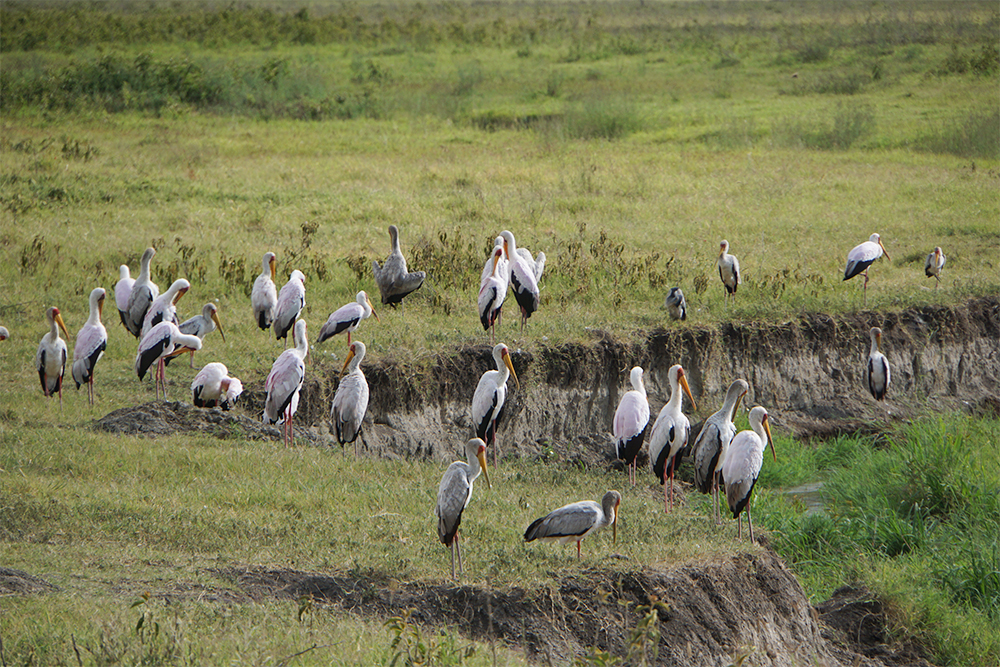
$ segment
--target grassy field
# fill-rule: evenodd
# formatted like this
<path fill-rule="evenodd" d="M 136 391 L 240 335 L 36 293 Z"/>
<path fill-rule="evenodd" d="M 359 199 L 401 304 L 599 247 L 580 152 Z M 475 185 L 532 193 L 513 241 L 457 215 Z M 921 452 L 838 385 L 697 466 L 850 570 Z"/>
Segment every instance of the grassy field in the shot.
<path fill-rule="evenodd" d="M 121 262 L 134 268 L 145 246 L 157 247 L 152 276 L 163 287 L 182 275 L 194 284 L 179 310 L 193 315 L 207 299 L 218 303 L 228 341 L 212 334 L 199 361 L 220 360 L 256 390 L 281 347 L 252 326 L 248 294 L 264 251 L 276 252 L 282 281 L 296 267 L 307 275 L 307 318 L 313 337 L 326 316 L 361 289 L 376 293 L 369 266 L 388 253 L 386 226 L 398 224 L 411 270 L 427 270 L 429 280 L 400 313 L 384 313 L 358 330 L 374 359 L 392 355 L 418 365 L 457 345 L 486 342 L 474 308 L 479 271 L 498 231 L 512 229 L 521 245 L 548 255 L 540 308 L 523 336 L 506 320 L 500 338 L 523 348 L 586 339 L 589 327 L 632 338 L 667 323 L 661 303 L 671 285 L 685 289 L 693 328 L 726 320 L 787 319 L 805 311 L 848 312 L 863 308 L 860 283 L 841 281 L 847 251 L 878 231 L 891 257 L 872 266 L 867 307 L 882 311 L 1000 292 L 1000 118 L 996 7 L 990 3 L 684 3 L 412 4 L 391 4 L 225 7 L 208 3 L 155 10 L 125 3 L 90 6 L 5 2 L 0 12 L 0 321 L 13 335 L 0 345 L 0 533 L 8 566 L 26 570 L 62 587 L 60 594 L 4 600 L 0 615 L 3 650 L 11 664 L 75 664 L 74 639 L 88 662 L 332 664 L 329 648 L 289 657 L 312 646 L 337 646 L 343 664 L 388 664 L 395 657 L 387 630 L 323 608 L 299 617 L 291 604 L 219 605 L 189 596 L 130 604 L 174 579 L 191 588 L 219 585 L 204 572 L 231 564 L 381 572 L 402 580 L 445 580 L 448 554 L 433 539 L 433 495 L 443 467 L 436 463 L 355 461 L 332 452 L 200 437 L 141 439 L 97 435 L 87 426 L 109 411 L 153 399 L 131 370 L 135 344 L 119 325 L 110 299 L 104 311 L 110 346 L 96 373 L 98 406 L 70 388 L 63 407 L 40 398 L 32 361 L 48 305 L 59 305 L 72 335 L 84 323 L 91 288 L 113 289 Z M 773 489 L 822 478 L 832 490 L 828 518 L 813 519 L 775 493 L 761 493 L 761 520 L 815 597 L 854 577 L 891 599 L 899 626 L 926 641 L 943 665 L 996 664 L 1000 647 L 984 639 L 997 629 L 995 503 L 1000 473 L 986 445 L 997 440 L 997 422 L 956 417 L 889 435 L 893 445 L 966 452 L 947 485 L 951 506 L 899 514 L 897 496 L 878 504 L 848 481 L 833 451 L 880 473 L 896 460 L 862 440 L 814 445 L 778 440 L 782 458 L 760 484 Z M 498 472 L 493 492 L 478 489 L 467 531 L 469 581 L 500 586 L 549 580 L 550 572 L 577 567 L 567 553 L 521 546 L 519 533 L 538 510 L 621 486 L 619 477 L 568 468 L 511 464 Z M 619 561 L 610 561 L 607 535 L 592 541 L 590 561 L 611 569 L 729 551 L 733 536 L 707 535 L 701 503 L 665 522 L 651 488 L 627 496 Z M 714 261 L 722 237 L 741 260 L 745 281 L 736 304 L 725 310 Z M 859 537 L 873 517 L 904 532 L 905 553 Z M 924 257 L 938 244 L 948 257 L 940 290 L 923 273 Z M 340 368 L 340 344 L 311 350 L 310 373 Z M 181 399 L 194 371 L 173 365 L 171 398 Z M 156 639 L 135 626 L 141 614 L 160 623 Z M 492 663 L 492 647 L 480 647 L 479 660 Z"/>

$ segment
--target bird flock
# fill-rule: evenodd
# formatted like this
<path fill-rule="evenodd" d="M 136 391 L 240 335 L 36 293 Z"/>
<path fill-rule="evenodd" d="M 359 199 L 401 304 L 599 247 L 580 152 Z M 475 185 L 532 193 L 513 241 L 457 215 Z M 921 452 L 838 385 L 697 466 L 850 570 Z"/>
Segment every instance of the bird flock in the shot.
<path fill-rule="evenodd" d="M 684 457 L 691 457 L 697 490 L 713 496 L 713 515 L 718 524 L 722 494 L 742 533 L 741 513 L 746 512 L 751 541 L 750 499 L 768 444 L 777 460 L 766 409 L 758 405 L 749 410 L 750 429 L 738 433 L 733 419 L 750 386 L 744 379 L 734 379 L 719 410 L 704 420 L 694 443 L 689 442 L 692 422 L 683 412 L 683 392 L 697 411 L 684 369 L 678 363 L 667 370 L 670 395 L 650 428 L 650 410 L 641 366 L 630 369 L 631 389 L 622 395 L 612 422 L 614 456 L 624 461 L 631 485 L 636 485 L 636 460 L 649 432 L 649 457 L 653 474 L 664 489 L 664 510 L 670 512 L 674 504 L 674 477 Z M 171 359 L 189 352 L 191 368 L 206 336 L 216 329 L 226 341 L 217 306 L 209 301 L 196 316 L 179 323 L 177 304 L 192 287 L 187 279 L 177 278 L 162 295 L 151 278 L 150 267 L 156 249 L 147 247 L 141 258 L 139 276 L 133 279 L 128 265 L 121 265 L 114 295 L 122 326 L 139 341 L 133 367 L 140 381 L 153 369 L 156 397 L 167 392 L 165 370 Z M 285 342 L 286 349 L 276 358 L 265 381 L 264 423 L 281 425 L 286 447 L 294 441 L 293 421 L 305 377 L 309 345 L 303 311 L 305 304 L 305 275 L 296 268 L 279 291 L 275 283 L 277 256 L 265 251 L 250 296 L 254 325 Z M 451 462 L 440 481 L 436 506 L 439 540 L 451 549 L 453 578 L 463 573 L 458 527 L 480 474 L 491 489 L 485 453 L 492 448 L 494 468 L 498 460 L 497 432 L 507 400 L 507 383 L 510 378 L 520 387 L 507 345 L 498 342 L 491 351 L 496 368 L 483 372 L 472 398 L 471 417 L 474 435 L 465 445 L 466 461 Z M 539 285 L 547 257 L 517 246 L 513 233 L 506 229 L 498 235 L 482 271 L 477 303 L 481 323 L 493 344 L 508 290 L 512 292 L 519 310 L 521 332 L 540 305 Z M 361 366 L 366 354 L 366 344 L 351 338 L 365 319 L 378 316 L 366 292 L 359 291 L 354 300 L 334 310 L 319 330 L 316 345 L 346 332 L 348 351 L 330 410 L 331 431 L 342 446 L 352 443 L 356 455 L 369 400 L 369 387 Z M 611 524 L 616 542 L 621 493 L 611 490 L 598 503 L 590 500 L 569 503 L 532 522 L 524 534 L 524 541 L 576 542 L 578 558 L 581 554 L 580 542 L 588 535 Z M 95 404 L 94 369 L 106 350 L 109 336 L 101 320 L 106 291 L 98 286 L 89 294 L 89 317 L 76 336 L 71 373 L 78 389 L 87 384 L 89 404 Z M 371 265 L 383 306 L 402 307 L 404 298 L 422 286 L 427 273 L 409 271 L 400 246 L 398 226 L 390 225 L 390 256 Z M 70 338 L 59 308 L 51 306 L 45 312 L 48 329 L 38 346 L 35 362 L 44 396 L 62 395 L 62 380 L 69 350 L 59 331 Z M 200 369 L 191 385 L 192 403 L 198 408 L 232 409 L 243 391 L 243 384 L 220 362 L 210 362 Z M 889 363 L 880 349 L 882 330 L 870 329 L 871 346 L 865 370 L 868 389 L 876 400 L 885 400 L 890 380 Z M 849 251 L 843 280 L 864 274 L 863 293 L 866 301 L 869 268 L 886 252 L 878 233 Z M 727 308 L 742 282 L 738 257 L 731 254 L 728 240 L 720 241 L 717 265 Z M 686 320 L 688 305 L 679 286 L 670 289 L 664 304 L 671 319 Z M 939 284 L 946 257 L 938 246 L 926 257 L 925 274 Z M 8 330 L 0 326 L 0 341 L 10 336 Z"/>

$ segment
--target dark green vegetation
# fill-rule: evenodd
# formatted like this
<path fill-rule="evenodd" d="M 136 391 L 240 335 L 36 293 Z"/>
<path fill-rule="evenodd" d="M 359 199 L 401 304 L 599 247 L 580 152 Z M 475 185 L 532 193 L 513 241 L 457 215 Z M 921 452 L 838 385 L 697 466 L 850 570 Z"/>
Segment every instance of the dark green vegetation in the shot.
<path fill-rule="evenodd" d="M 0 629 L 8 664 L 77 664 L 73 647 L 94 664 L 274 663 L 305 664 L 389 664 L 401 648 L 422 643 L 441 662 L 458 664 L 466 644 L 454 635 L 422 635 L 400 617 L 387 630 L 337 611 L 283 603 L 231 604 L 233 592 L 205 573 L 235 565 L 325 569 L 441 583 L 448 556 L 433 538 L 432 499 L 442 464 L 397 461 L 385 486 L 387 463 L 230 438 L 174 436 L 153 441 L 93 434 L 88 424 L 109 411 L 153 398 L 130 370 L 135 348 L 106 304 L 109 350 L 97 369 L 97 409 L 69 388 L 64 409 L 42 400 L 31 364 L 47 305 L 59 304 L 73 335 L 85 319 L 86 295 L 97 283 L 110 290 L 124 261 L 134 267 L 145 246 L 158 247 L 152 275 L 163 286 L 181 275 L 196 284 L 180 310 L 192 315 L 204 300 L 217 301 L 230 342 L 209 339 L 203 362 L 219 358 L 257 391 L 278 349 L 250 326 L 247 296 L 264 250 L 277 251 L 281 276 L 298 267 L 306 273 L 311 328 L 370 282 L 370 260 L 387 254 L 386 225 L 399 223 L 410 266 L 430 274 L 406 311 L 362 328 L 372 358 L 396 357 L 418 365 L 455 346 L 484 342 L 473 308 L 479 270 L 497 231 L 511 227 L 523 245 L 549 254 L 539 312 L 516 344 L 535 352 L 543 343 L 585 339 L 584 326 L 636 337 L 664 324 L 661 306 L 667 287 L 681 284 L 691 304 L 690 326 L 861 309 L 858 283 L 841 283 L 845 252 L 878 230 L 893 256 L 874 265 L 867 305 L 878 310 L 951 303 L 1000 290 L 998 13 L 994 2 L 818 3 L 408 3 L 206 5 L 17 3 L 0 4 L 0 320 L 15 336 L 0 344 L 0 536 L 6 564 L 51 580 L 62 593 L 4 600 Z M 996 421 L 948 415 L 873 435 L 806 444 L 779 438 L 779 464 L 763 468 L 756 524 L 796 569 L 816 602 L 844 582 L 863 581 L 888 602 L 899 634 L 915 633 L 944 665 L 997 664 L 998 427 Z M 556 550 L 523 550 L 510 507 L 519 518 L 621 482 L 618 475 L 516 461 L 490 494 L 476 494 L 467 565 L 474 585 L 544 584 L 578 564 Z M 628 498 L 627 564 L 610 559 L 607 535 L 589 547 L 599 568 L 639 567 L 654 560 L 685 561 L 733 550 L 733 533 L 709 534 L 703 503 L 664 520 L 655 487 Z M 714 260 L 720 238 L 728 238 L 743 265 L 745 282 L 736 305 L 724 310 Z M 809 516 L 776 489 L 822 480 L 826 512 Z M 950 257 L 938 292 L 923 276 L 923 258 L 937 244 Z M 310 372 L 330 374 L 339 347 L 311 352 Z M 172 368 L 171 398 L 182 399 L 191 374 Z M 342 479 L 351 479 L 352 506 L 341 507 Z"/>

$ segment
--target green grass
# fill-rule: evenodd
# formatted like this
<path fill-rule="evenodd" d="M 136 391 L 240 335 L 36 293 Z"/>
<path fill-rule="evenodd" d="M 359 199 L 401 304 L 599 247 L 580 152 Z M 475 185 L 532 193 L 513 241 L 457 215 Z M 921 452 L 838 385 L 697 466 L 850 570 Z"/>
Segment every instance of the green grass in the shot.
<path fill-rule="evenodd" d="M 295 664 L 329 664 L 342 648 L 343 664 L 389 664 L 391 634 L 379 625 L 320 608 L 299 619 L 290 604 L 222 605 L 189 599 L 129 605 L 168 578 L 203 587 L 221 585 L 204 570 L 229 564 L 388 572 L 409 580 L 444 581 L 448 554 L 433 539 L 432 504 L 441 462 L 358 462 L 334 452 L 189 436 L 147 440 L 94 434 L 88 425 L 109 411 L 153 398 L 130 370 L 135 349 L 108 303 L 109 347 L 96 372 L 98 407 L 68 388 L 64 408 L 40 399 L 32 361 L 48 305 L 59 305 L 72 334 L 86 320 L 86 296 L 96 284 L 112 289 L 121 262 L 135 268 L 143 248 L 155 245 L 154 279 L 162 286 L 183 275 L 195 284 L 179 310 L 193 314 L 206 299 L 218 302 L 228 341 L 212 335 L 199 359 L 224 361 L 251 389 L 259 389 L 279 348 L 250 322 L 248 294 L 264 251 L 276 251 L 282 278 L 296 267 L 306 273 L 310 331 L 360 289 L 375 291 L 368 266 L 388 253 L 386 226 L 397 223 L 411 267 L 429 274 L 406 308 L 360 328 L 372 359 L 395 358 L 420 367 L 453 347 L 485 342 L 474 308 L 479 271 L 498 232 L 509 227 L 523 246 L 548 254 L 541 307 L 523 336 L 504 324 L 499 336 L 525 349 L 590 338 L 590 328 L 637 339 L 666 324 L 661 302 L 670 286 L 681 285 L 689 300 L 689 328 L 756 319 L 783 321 L 803 312 L 849 313 L 863 308 L 859 281 L 841 282 L 846 252 L 877 230 L 892 257 L 874 265 L 867 308 L 886 311 L 917 305 L 951 305 L 1000 291 L 1000 213 L 995 8 L 989 3 L 880 5 L 771 3 L 681 3 L 544 4 L 527 17 L 518 4 L 400 3 L 389 18 L 370 7 L 308 3 L 309 19 L 283 6 L 245 9 L 212 4 L 148 10 L 112 3 L 99 8 L 4 3 L 0 11 L 0 322 L 13 332 L 0 346 L 0 528 L 8 566 L 23 568 L 62 587 L 59 594 L 4 600 L 4 654 L 13 663 L 75 663 L 72 639 L 96 662 L 276 662 L 317 644 Z M 817 446 L 779 440 L 779 463 L 764 467 L 758 515 L 816 600 L 851 578 L 863 581 L 889 600 L 894 620 L 930 644 L 942 664 L 996 663 L 996 577 L 995 422 L 949 417 L 877 438 L 840 438 Z M 618 476 L 524 463 L 503 466 L 493 491 L 478 490 L 467 526 L 469 580 L 475 583 L 543 582 L 575 564 L 567 552 L 521 545 L 519 531 L 541 510 L 621 486 Z M 700 503 L 664 523 L 655 489 L 639 488 L 625 505 L 622 550 L 631 568 L 731 549 L 731 536 L 707 536 Z M 832 512 L 809 517 L 768 490 L 817 480 L 824 479 Z M 741 260 L 744 282 L 736 305 L 725 310 L 714 261 L 722 237 Z M 938 291 L 923 277 L 923 257 L 939 244 L 949 259 Z M 311 350 L 308 371 L 318 377 L 340 367 L 337 346 Z M 171 397 L 182 398 L 194 372 L 179 364 L 171 367 Z M 142 612 L 161 624 L 156 639 L 134 631 Z M 610 548 L 604 535 L 587 547 L 601 565 Z M 907 477 L 905 463 L 926 466 L 926 474 Z"/>

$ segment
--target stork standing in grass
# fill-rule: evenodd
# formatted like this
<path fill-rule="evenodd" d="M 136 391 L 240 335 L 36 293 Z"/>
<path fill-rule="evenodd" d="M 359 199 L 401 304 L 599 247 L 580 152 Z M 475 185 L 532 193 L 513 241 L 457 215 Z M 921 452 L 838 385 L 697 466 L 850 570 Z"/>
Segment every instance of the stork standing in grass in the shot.
<path fill-rule="evenodd" d="M 873 233 L 867 241 L 856 246 L 849 252 L 843 280 L 848 280 L 860 274 L 864 274 L 863 292 L 864 296 L 864 303 L 866 306 L 866 292 L 869 279 L 868 270 L 871 265 L 885 253 L 886 259 L 891 259 L 884 247 L 878 233 Z"/>
<path fill-rule="evenodd" d="M 733 420 L 740 401 L 749 391 L 749 384 L 744 379 L 737 379 L 729 387 L 722 408 L 705 420 L 692 448 L 695 466 L 695 481 L 700 493 L 713 493 L 713 514 L 717 523 L 721 522 L 719 511 L 719 473 L 723 469 L 730 442 L 736 434 L 736 427 Z"/>
<path fill-rule="evenodd" d="M 276 255 L 272 252 L 266 252 L 262 259 L 262 272 L 255 280 L 251 294 L 251 302 L 254 321 L 261 330 L 266 330 L 270 328 L 274 319 L 278 299 L 276 287 L 273 279 L 276 269 Z"/>
<path fill-rule="evenodd" d="M 145 250 L 141 258 L 140 273 L 133 283 L 126 305 L 126 312 L 125 323 L 126 327 L 136 338 L 141 339 L 144 335 L 142 329 L 146 314 L 153 302 L 159 295 L 159 288 L 150 278 L 150 266 L 151 260 L 156 253 L 155 249 L 151 247 Z"/>
<path fill-rule="evenodd" d="M 521 328 L 522 332 L 527 321 L 539 306 L 539 290 L 535 274 L 535 264 L 527 261 L 517 251 L 516 241 L 512 232 L 505 230 L 501 234 L 504 240 L 504 251 L 509 261 L 510 279 L 510 284 L 521 312 Z"/>
<path fill-rule="evenodd" d="M 263 420 L 265 424 L 282 423 L 285 447 L 290 445 L 294 439 L 293 416 L 297 408 L 300 392 L 305 376 L 305 359 L 308 353 L 308 342 L 306 338 L 306 324 L 304 320 L 297 320 L 293 330 L 293 340 L 294 346 L 284 351 L 275 361 L 265 382 L 266 396 Z"/>
<path fill-rule="evenodd" d="M 71 372 L 78 390 L 84 384 L 88 384 L 88 397 L 90 405 L 94 404 L 93 374 L 97 362 L 103 355 L 107 345 L 107 331 L 101 320 L 103 305 L 107 294 L 103 288 L 96 288 L 91 291 L 89 298 L 89 315 L 88 319 L 77 335 L 74 347 L 74 359 Z"/>
<path fill-rule="evenodd" d="M 483 278 L 478 297 L 478 310 L 483 328 L 490 331 L 490 339 L 493 344 L 495 333 L 495 324 L 499 319 L 507 291 L 509 274 L 506 261 L 503 257 L 503 247 L 495 247 L 491 259 L 487 264 L 491 269 L 490 273 Z"/>
<path fill-rule="evenodd" d="M 673 508 L 673 495 L 675 470 L 680 463 L 689 438 L 690 422 L 687 416 L 683 414 L 681 388 L 687 394 L 693 409 L 697 409 L 689 388 L 684 370 L 678 363 L 668 369 L 668 379 L 671 392 L 670 397 L 659 413 L 650 434 L 649 445 L 650 458 L 654 474 L 664 487 L 665 511 L 669 511 L 667 503 L 667 472 L 669 467 L 669 508 Z"/>
<path fill-rule="evenodd" d="M 114 291 L 116 306 L 119 313 L 122 325 L 128 330 L 127 317 L 128 300 L 136 279 L 131 278 L 129 266 L 122 264 L 119 268 L 119 278 Z"/>
<path fill-rule="evenodd" d="M 60 328 L 68 339 L 69 335 L 59 309 L 53 306 L 46 310 L 46 317 L 50 330 L 43 336 L 37 349 L 35 363 L 44 395 L 49 398 L 55 393 L 59 393 L 60 409 L 62 405 L 62 383 L 67 355 L 67 347 L 65 342 L 59 335 Z"/>
<path fill-rule="evenodd" d="M 770 445 L 775 462 L 776 454 L 770 431 L 767 412 L 765 408 L 758 406 L 750 410 L 749 419 L 751 430 L 740 431 L 733 439 L 729 447 L 730 451 L 722 471 L 725 484 L 727 502 L 734 519 L 739 521 L 739 538 L 742 539 L 742 525 L 741 512 L 746 509 L 751 542 L 754 542 L 750 505 L 750 498 L 762 466 L 765 442 Z"/>
<path fill-rule="evenodd" d="M 717 261 L 717 265 L 720 277 L 726 290 L 726 306 L 731 294 L 735 303 L 737 289 L 741 281 L 739 260 L 736 256 L 729 254 L 729 243 L 727 239 L 720 242 L 720 249 Z"/>
<path fill-rule="evenodd" d="M 624 460 L 628 469 L 631 485 L 635 486 L 635 476 L 636 458 L 643 444 L 650 416 L 650 410 L 642 378 L 644 369 L 637 366 L 631 369 L 630 378 L 633 389 L 623 395 L 615 412 L 613 424 L 613 434 L 617 458 Z"/>
<path fill-rule="evenodd" d="M 305 306 L 305 276 L 300 270 L 293 270 L 287 283 L 282 287 L 278 295 L 272 327 L 277 340 L 284 339 L 287 345 L 287 334 L 292 328 Z"/>
<path fill-rule="evenodd" d="M 372 262 L 374 277 L 380 291 L 382 304 L 389 305 L 394 308 L 398 303 L 401 307 L 403 298 L 421 287 L 427 274 L 423 271 L 409 272 L 407 268 L 407 262 L 401 251 L 399 240 L 399 233 L 396 225 L 390 225 L 388 229 L 391 248 L 389 255 L 381 267 L 377 261 Z"/>
<path fill-rule="evenodd" d="M 436 515 L 438 519 L 438 536 L 441 542 L 450 548 L 452 577 L 456 579 L 462 575 L 463 569 L 458 533 L 463 514 L 471 499 L 475 480 L 482 473 L 486 480 L 488 488 L 492 488 L 486 466 L 486 444 L 479 438 L 472 438 L 465 445 L 467 462 L 457 461 L 450 464 L 443 476 L 439 486 L 436 505 Z M 456 555 L 458 563 L 458 577 L 456 577 Z"/>
<path fill-rule="evenodd" d="M 166 399 L 165 366 L 165 359 L 181 354 L 187 350 L 201 350 L 201 340 L 196 336 L 181 333 L 177 325 L 168 321 L 164 321 L 153 326 L 140 342 L 134 365 L 134 370 L 141 381 L 151 366 L 156 363 L 155 380 L 156 397 L 159 398 L 159 390 L 162 385 L 164 399 Z"/>
<path fill-rule="evenodd" d="M 203 341 L 207 335 L 218 328 L 224 342 L 225 336 L 218 314 L 218 308 L 213 303 L 209 302 L 204 305 L 200 314 L 186 320 L 179 325 L 179 328 L 182 333 L 196 336 Z M 189 357 L 189 367 L 194 368 L 193 362 L 194 352 L 191 351 Z M 169 366 L 170 357 L 164 363 Z"/>
<path fill-rule="evenodd" d="M 351 333 L 357 329 L 360 322 L 374 315 L 377 321 L 381 321 L 375 311 L 365 291 L 359 291 L 356 296 L 356 300 L 341 307 L 331 314 L 320 330 L 317 343 L 321 343 L 338 334 L 346 332 L 349 346 L 351 343 Z"/>
<path fill-rule="evenodd" d="M 164 321 L 179 324 L 176 312 L 176 305 L 180 298 L 190 290 L 190 282 L 182 278 L 174 281 L 166 292 L 157 297 L 150 306 L 144 318 L 141 330 L 142 336 L 146 335 L 152 327 Z"/>
<path fill-rule="evenodd" d="M 928 277 L 934 277 L 936 281 L 935 284 L 935 290 L 938 288 L 940 280 L 940 274 L 945 264 L 946 260 L 941 247 L 935 247 L 933 251 L 928 255 L 925 264 L 925 275 Z"/>
<path fill-rule="evenodd" d="M 350 346 L 342 371 L 347 373 L 339 382 L 331 407 L 330 417 L 339 443 L 343 446 L 347 443 L 354 443 L 354 455 L 358 456 L 358 451 L 356 441 L 361 432 L 363 422 L 369 402 L 369 386 L 360 365 L 364 358 L 366 351 L 366 345 L 359 341 L 353 341 Z"/>
<path fill-rule="evenodd" d="M 617 521 L 621 498 L 620 492 L 611 490 L 603 496 L 601 504 L 589 500 L 572 503 L 554 510 L 547 515 L 534 521 L 525 531 L 524 538 L 526 542 L 537 540 L 565 544 L 576 542 L 579 560 L 581 556 L 581 542 L 585 537 L 611 524 L 613 532 L 613 545 L 617 542 Z"/>
<path fill-rule="evenodd" d="M 675 320 L 686 320 L 686 314 L 687 306 L 685 297 L 680 287 L 672 287 L 665 300 L 665 306 L 670 317 Z"/>

